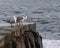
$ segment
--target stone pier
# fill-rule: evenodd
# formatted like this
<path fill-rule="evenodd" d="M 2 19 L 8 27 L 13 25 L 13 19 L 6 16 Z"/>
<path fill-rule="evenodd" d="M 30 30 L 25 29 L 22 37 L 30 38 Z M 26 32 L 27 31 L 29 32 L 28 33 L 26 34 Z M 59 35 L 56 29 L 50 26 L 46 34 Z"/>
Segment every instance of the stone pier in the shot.
<path fill-rule="evenodd" d="M 1 25 L 0 30 L 0 48 L 43 48 L 42 42 L 42 38 L 36 30 L 36 23 L 32 23 L 28 22 L 30 23 L 23 23 L 23 25 L 19 26 L 12 26 L 14 27 L 8 26 L 4 26 L 2 27 Z"/>

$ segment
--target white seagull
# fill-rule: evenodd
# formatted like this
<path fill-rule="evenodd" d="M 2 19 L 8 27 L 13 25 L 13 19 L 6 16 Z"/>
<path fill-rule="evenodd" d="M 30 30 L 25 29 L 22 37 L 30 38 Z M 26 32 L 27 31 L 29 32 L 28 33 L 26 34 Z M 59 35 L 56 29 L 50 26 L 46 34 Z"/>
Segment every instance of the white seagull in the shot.
<path fill-rule="evenodd" d="M 19 16 L 18 18 L 17 16 L 17 21 L 19 24 L 19 26 L 21 21 L 22 23 L 22 25 L 24 21 L 27 20 L 27 16 Z"/>
<path fill-rule="evenodd" d="M 3 18 L 3 22 L 4 21 L 11 24 L 11 28 L 12 26 L 12 24 L 16 23 L 17 19 L 15 16 L 11 16 L 13 17 L 7 18 L 5 21 Z"/>

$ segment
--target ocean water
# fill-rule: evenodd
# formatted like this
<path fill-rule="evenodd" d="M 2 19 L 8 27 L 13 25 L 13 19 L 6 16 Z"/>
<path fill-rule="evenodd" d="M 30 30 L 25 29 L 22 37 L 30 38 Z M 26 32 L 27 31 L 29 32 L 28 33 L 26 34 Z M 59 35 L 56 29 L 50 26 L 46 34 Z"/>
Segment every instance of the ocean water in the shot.
<path fill-rule="evenodd" d="M 38 32 L 39 32 L 43 39 L 43 42 L 44 48 L 54 48 L 58 47 L 59 48 L 60 46 L 59 47 L 60 43 L 59 45 L 60 39 L 60 0 L 0 0 L 0 23 L 3 23 L 3 21 L 1 21 L 1 20 L 11 16 L 15 16 L 13 15 L 17 16 L 22 15 L 24 14 L 28 16 L 28 20 L 26 21 L 31 22 L 35 22 L 36 23 L 36 27 L 38 28 L 36 28 Z M 47 41 L 48 41 L 48 42 L 47 43 Z M 58 43 L 58 41 L 59 41 L 59 42 Z M 53 43 L 52 44 L 52 42 L 53 42 Z M 49 43 L 49 44 L 48 45 L 48 43 Z"/>

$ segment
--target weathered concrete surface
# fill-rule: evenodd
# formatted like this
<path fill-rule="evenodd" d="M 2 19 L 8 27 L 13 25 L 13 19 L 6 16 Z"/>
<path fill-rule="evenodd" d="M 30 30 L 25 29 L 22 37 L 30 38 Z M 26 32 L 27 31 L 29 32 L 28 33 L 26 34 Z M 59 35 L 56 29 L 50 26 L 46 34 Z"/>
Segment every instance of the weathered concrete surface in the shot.
<path fill-rule="evenodd" d="M 42 37 L 39 34 L 38 32 L 30 30 L 27 31 L 30 34 L 29 32 L 31 32 L 34 35 L 31 37 L 32 40 L 32 37 L 34 37 L 34 42 L 35 42 L 35 48 L 43 48 L 43 44 L 42 44 Z M 31 35 L 30 36 L 31 36 Z"/>
<path fill-rule="evenodd" d="M 4 47 L 5 43 L 5 35 L 0 35 L 0 48 L 3 47 Z"/>

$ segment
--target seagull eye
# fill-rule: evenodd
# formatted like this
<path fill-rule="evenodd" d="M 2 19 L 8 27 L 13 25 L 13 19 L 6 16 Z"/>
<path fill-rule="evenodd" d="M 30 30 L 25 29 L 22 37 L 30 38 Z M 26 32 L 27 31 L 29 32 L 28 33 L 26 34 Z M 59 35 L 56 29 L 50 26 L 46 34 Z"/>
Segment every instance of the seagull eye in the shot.
<path fill-rule="evenodd" d="M 23 19 L 22 17 L 21 19 Z"/>

